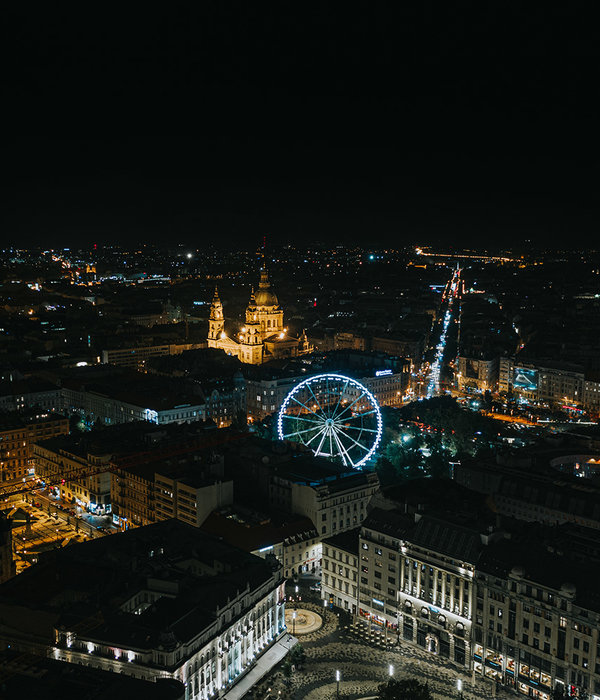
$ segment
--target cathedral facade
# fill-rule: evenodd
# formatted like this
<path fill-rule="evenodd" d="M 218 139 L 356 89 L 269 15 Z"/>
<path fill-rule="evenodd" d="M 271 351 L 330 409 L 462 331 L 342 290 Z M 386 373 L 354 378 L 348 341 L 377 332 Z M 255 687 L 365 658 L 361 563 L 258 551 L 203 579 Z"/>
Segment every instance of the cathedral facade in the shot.
<path fill-rule="evenodd" d="M 283 311 L 276 296 L 271 288 L 266 267 L 262 266 L 258 292 L 253 290 L 245 314 L 245 325 L 232 334 L 226 333 L 223 307 L 216 288 L 211 307 L 209 320 L 208 347 L 221 349 L 230 355 L 238 357 L 240 361 L 251 364 L 261 364 L 270 360 L 296 356 L 310 352 L 311 348 L 305 332 L 298 338 L 291 336 L 284 326 Z"/>

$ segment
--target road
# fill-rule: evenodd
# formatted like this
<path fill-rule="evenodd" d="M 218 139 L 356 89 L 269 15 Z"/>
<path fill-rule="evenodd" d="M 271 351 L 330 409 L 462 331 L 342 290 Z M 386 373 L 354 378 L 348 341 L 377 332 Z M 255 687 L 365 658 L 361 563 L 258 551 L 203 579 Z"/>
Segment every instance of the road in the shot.
<path fill-rule="evenodd" d="M 17 573 L 21 573 L 25 569 L 37 562 L 39 553 L 57 546 L 63 547 L 75 543 L 103 536 L 108 532 L 118 531 L 110 525 L 110 516 L 96 516 L 86 513 L 76 516 L 57 508 L 56 500 L 38 492 L 33 492 L 25 496 L 29 501 L 13 501 L 6 511 L 9 517 L 29 515 L 30 521 L 15 520 L 13 530 L 13 544 Z M 36 507 L 32 503 L 39 503 L 41 507 Z M 100 531 L 97 527 L 103 527 L 105 532 Z"/>
<path fill-rule="evenodd" d="M 441 321 L 438 327 L 440 334 L 435 347 L 436 352 L 433 361 L 430 366 L 429 373 L 427 380 L 427 398 L 431 398 L 440 394 L 440 378 L 444 375 L 445 365 L 448 359 L 444 360 L 450 327 L 456 313 L 455 302 L 458 300 L 460 291 L 460 279 L 461 269 L 457 268 L 449 281 L 442 298 L 443 302 L 440 315 Z"/>
<path fill-rule="evenodd" d="M 415 678 L 428 683 L 435 700 L 455 700 L 460 691 L 464 700 L 486 700 L 495 697 L 508 700 L 509 692 L 487 679 L 470 674 L 463 666 L 429 652 L 423 648 L 397 639 L 395 633 L 387 637 L 379 631 L 374 633 L 364 621 L 354 620 L 346 612 L 336 608 L 324 610 L 303 600 L 303 607 L 313 609 L 323 616 L 323 626 L 319 630 L 297 638 L 306 653 L 306 662 L 293 672 L 288 683 L 280 667 L 275 669 L 252 689 L 252 697 L 262 700 L 269 697 L 284 700 L 329 700 L 337 694 L 336 675 L 340 674 L 339 695 L 356 700 L 377 695 L 379 684 L 387 681 L 391 675 L 398 679 Z"/>
<path fill-rule="evenodd" d="M 95 516 L 91 514 L 83 512 L 78 516 L 74 516 L 69 513 L 58 508 L 57 500 L 39 491 L 36 491 L 31 494 L 27 495 L 29 502 L 38 502 L 42 504 L 42 511 L 48 513 L 55 514 L 58 520 L 74 525 L 76 520 L 78 524 L 77 527 L 84 533 L 93 537 L 102 536 L 103 533 L 98 531 L 98 527 L 108 528 L 112 527 L 110 516 Z"/>

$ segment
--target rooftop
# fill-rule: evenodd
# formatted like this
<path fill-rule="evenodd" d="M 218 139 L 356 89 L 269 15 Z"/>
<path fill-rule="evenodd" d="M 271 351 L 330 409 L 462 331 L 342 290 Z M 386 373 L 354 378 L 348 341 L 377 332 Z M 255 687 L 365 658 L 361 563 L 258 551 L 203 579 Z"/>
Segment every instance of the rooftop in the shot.
<path fill-rule="evenodd" d="M 164 522 L 52 551 L 41 557 L 40 562 L 0 586 L 1 607 L 5 619 L 12 611 L 13 624 L 27 626 L 29 634 L 48 639 L 55 627 L 64 625 L 66 629 L 85 628 L 85 639 L 140 650 L 154 649 L 159 644 L 175 647 L 189 642 L 215 621 L 217 614 L 244 590 L 255 590 L 273 579 L 273 570 L 269 563 L 196 528 L 175 520 Z M 124 611 L 126 602 L 141 592 L 150 589 L 160 597 L 138 614 Z M 15 612 L 24 609 L 31 611 L 33 616 Z"/>
<path fill-rule="evenodd" d="M 42 697 L 46 700 L 94 700 L 109 697 L 113 700 L 179 700 L 185 696 L 185 688 L 180 682 L 173 679 L 161 679 L 157 682 L 143 680 L 86 666 L 78 665 L 18 652 L 5 651 L 0 654 L 0 666 L 3 670 L 3 689 L 9 698 L 32 697 Z"/>
<path fill-rule="evenodd" d="M 290 516 L 285 520 L 279 520 L 269 517 L 267 521 L 259 522 L 249 522 L 244 518 L 244 514 L 239 515 L 232 509 L 225 509 L 218 512 L 212 512 L 202 526 L 202 530 L 216 536 L 222 537 L 224 541 L 239 547 L 249 552 L 256 551 L 289 540 L 295 539 L 299 541 L 312 537 L 317 537 L 317 532 L 311 519 L 300 516 Z"/>

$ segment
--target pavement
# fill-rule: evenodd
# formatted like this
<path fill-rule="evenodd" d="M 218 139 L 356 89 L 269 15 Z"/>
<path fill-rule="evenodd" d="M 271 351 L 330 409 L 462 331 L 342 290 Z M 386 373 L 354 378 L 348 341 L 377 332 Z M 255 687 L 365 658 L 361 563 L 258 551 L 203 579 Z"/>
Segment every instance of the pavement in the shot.
<path fill-rule="evenodd" d="M 58 509 L 57 506 L 60 505 L 70 510 L 73 509 L 73 504 L 67 504 L 62 502 L 60 498 L 56 498 L 49 491 L 36 491 L 27 496 L 30 504 L 33 502 L 39 502 L 42 507 L 40 510 L 48 512 L 48 508 L 53 515 L 56 514 L 55 518 L 74 525 L 76 519 L 78 522 L 78 528 L 87 534 L 94 536 L 100 536 L 103 534 L 97 531 L 99 527 L 105 528 L 109 531 L 119 531 L 113 526 L 111 515 L 106 515 L 98 516 L 79 509 L 79 513 L 75 516 L 66 511 Z"/>
<path fill-rule="evenodd" d="M 485 700 L 514 697 L 512 692 L 479 676 L 474 677 L 465 668 L 431 653 L 422 648 L 397 639 L 395 634 L 385 637 L 385 633 L 370 629 L 364 621 L 352 620 L 342 611 L 325 609 L 322 613 L 325 619 L 323 628 L 302 638 L 301 642 L 306 654 L 304 668 L 293 672 L 290 685 L 286 685 L 279 670 L 268 675 L 255 690 L 255 698 L 265 700 L 268 695 L 283 700 L 329 700 L 336 697 L 337 685 L 335 681 L 336 671 L 340 671 L 339 695 L 347 699 L 356 700 L 377 695 L 379 685 L 389 679 L 390 669 L 396 679 L 412 678 L 427 682 L 436 700 L 457 700 L 457 680 L 462 680 L 462 695 L 465 700 Z M 310 607 L 310 603 L 303 601 L 303 605 Z M 273 690 L 267 694 L 267 686 Z"/>
<path fill-rule="evenodd" d="M 73 515 L 68 511 L 58 509 L 58 505 L 65 505 L 49 494 L 37 491 L 23 495 L 24 500 L 13 500 L 5 511 L 18 519 L 14 522 L 13 545 L 17 574 L 21 572 L 37 561 L 40 553 L 57 546 L 62 547 L 91 538 L 95 538 L 120 531 L 112 525 L 111 515 L 99 516 L 80 511 L 79 515 Z M 73 508 L 72 504 L 68 504 L 69 511 Z M 100 532 L 99 527 L 104 528 L 104 532 Z M 38 503 L 39 507 L 32 504 Z M 29 515 L 30 521 L 26 520 Z"/>
<path fill-rule="evenodd" d="M 298 639 L 287 633 L 264 652 L 257 660 L 251 670 L 238 681 L 223 697 L 227 700 L 240 700 L 247 693 L 285 657 L 293 646 L 298 643 Z"/>

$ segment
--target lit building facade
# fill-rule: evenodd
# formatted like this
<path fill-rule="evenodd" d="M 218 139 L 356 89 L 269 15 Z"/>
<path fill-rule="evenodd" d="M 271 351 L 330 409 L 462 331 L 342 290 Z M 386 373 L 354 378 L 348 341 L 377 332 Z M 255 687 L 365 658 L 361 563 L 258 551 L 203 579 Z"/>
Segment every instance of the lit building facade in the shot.
<path fill-rule="evenodd" d="M 21 480 L 29 476 L 33 469 L 33 446 L 38 442 L 59 435 L 65 435 L 69 433 L 69 421 L 66 417 L 52 413 L 40 416 L 27 416 L 12 413 L 4 415 L 0 420 L 0 482 L 9 482 L 15 480 Z"/>
<path fill-rule="evenodd" d="M 367 515 L 367 510 L 370 500 L 379 488 L 379 480 L 375 472 L 356 472 L 348 474 L 341 474 L 336 478 L 321 481 L 303 480 L 281 472 L 273 474 L 269 488 L 269 499 L 272 506 L 307 517 L 312 521 L 321 538 L 328 537 L 334 534 L 355 528 L 361 524 Z"/>
<path fill-rule="evenodd" d="M 271 289 L 267 271 L 263 265 L 258 292 L 252 292 L 245 316 L 245 325 L 232 337 L 225 332 L 225 321 L 222 304 L 216 288 L 211 305 L 207 343 L 208 347 L 221 349 L 228 354 L 239 358 L 241 362 L 258 365 L 273 359 L 285 357 L 293 357 L 310 352 L 311 348 L 305 333 L 299 338 L 295 338 L 288 333 L 283 321 L 283 311 L 276 296 Z"/>
<path fill-rule="evenodd" d="M 486 391 L 495 391 L 498 387 L 498 358 L 490 358 L 486 359 L 458 356 L 458 363 L 457 383 L 459 391 L 477 391 L 483 393 Z"/>
<path fill-rule="evenodd" d="M 357 604 L 358 615 L 393 633 L 406 642 L 422 648 L 462 666 L 468 667 L 473 603 L 473 583 L 476 559 L 482 544 L 478 533 L 432 517 L 416 515 L 414 519 L 398 512 L 374 509 L 360 530 L 358 557 L 359 594 Z"/>
<path fill-rule="evenodd" d="M 149 680 L 172 678 L 184 683 L 188 700 L 220 696 L 256 665 L 256 661 L 285 631 L 285 601 L 284 582 L 279 565 L 244 552 L 183 523 L 169 521 L 59 551 L 21 575 L 3 585 L 0 606 L 0 644 L 15 650 Z M 70 601 L 75 592 L 80 603 L 75 609 Z M 91 612 L 101 599 L 102 613 Z M 61 603 L 54 598 L 57 589 L 62 592 Z M 33 597 L 28 593 L 32 586 L 37 590 Z M 54 586 L 47 587 L 48 575 Z"/>
<path fill-rule="evenodd" d="M 37 478 L 56 484 L 57 495 L 63 500 L 95 513 L 103 514 L 111 512 L 111 478 L 108 468 L 112 453 L 95 453 L 79 449 L 75 443 L 58 438 L 54 438 L 34 445 L 33 452 L 34 471 Z"/>
<path fill-rule="evenodd" d="M 600 698 L 600 607 L 597 596 L 598 566 L 567 566 L 559 553 L 529 552 L 526 566 L 513 566 L 519 555 L 510 544 L 499 545 L 500 553 L 492 549 L 482 557 L 477 574 L 472 653 L 473 673 L 498 682 L 522 695 L 541 700 L 551 700 L 555 689 L 566 696 Z M 568 579 L 579 579 L 584 585 L 572 584 Z M 547 566 L 540 566 L 542 558 Z"/>
<path fill-rule="evenodd" d="M 135 369 L 144 369 L 148 360 L 157 357 L 161 357 L 175 355 L 191 350 L 201 349 L 206 347 L 206 343 L 187 343 L 185 344 L 172 344 L 141 346 L 103 350 L 101 355 L 102 363 L 107 364 Z"/>

